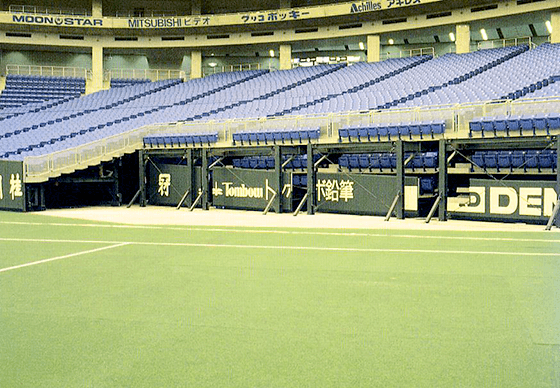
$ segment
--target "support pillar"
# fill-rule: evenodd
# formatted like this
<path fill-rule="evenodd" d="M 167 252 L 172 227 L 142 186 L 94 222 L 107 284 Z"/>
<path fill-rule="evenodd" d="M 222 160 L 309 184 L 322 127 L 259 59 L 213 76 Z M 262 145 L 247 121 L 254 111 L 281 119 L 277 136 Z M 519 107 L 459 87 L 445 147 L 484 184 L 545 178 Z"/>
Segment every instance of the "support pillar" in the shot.
<path fill-rule="evenodd" d="M 315 214 L 315 210 L 317 205 L 317 199 L 315 191 L 316 187 L 316 176 L 314 163 L 313 158 L 313 146 L 310 142 L 307 145 L 307 214 L 311 215 Z"/>
<path fill-rule="evenodd" d="M 276 145 L 274 147 L 274 159 L 275 163 L 274 172 L 274 179 L 273 188 L 276 190 L 277 194 L 276 198 L 273 204 L 273 210 L 279 215 L 282 211 L 282 199 L 283 195 L 282 191 L 283 187 L 282 161 L 282 152 L 280 146 Z"/>
<path fill-rule="evenodd" d="M 465 24 L 456 25 L 455 41 L 456 49 L 456 53 L 459 54 L 470 53 L 470 25 Z"/>
<path fill-rule="evenodd" d="M 104 71 L 103 66 L 103 47 L 99 44 L 95 44 L 92 48 L 92 73 L 91 80 L 87 83 L 89 83 L 88 94 L 91 93 L 97 92 L 103 89 L 103 75 Z"/>
<path fill-rule="evenodd" d="M 208 168 L 209 164 L 208 163 L 208 150 L 204 148 L 201 149 L 202 159 L 202 177 L 201 188 L 203 192 L 201 203 L 201 208 L 204 210 L 209 210 L 209 174 L 210 172 Z"/>
<path fill-rule="evenodd" d="M 438 191 L 441 198 L 439 205 L 438 212 L 438 217 L 439 221 L 447 221 L 447 193 L 448 187 L 447 166 L 446 143 L 444 139 L 440 139 L 438 146 L 439 150 L 438 155 Z"/>
<path fill-rule="evenodd" d="M 553 12 L 552 11 L 550 20 L 552 29 L 551 36 L 551 43 L 560 43 L 560 12 Z"/>
<path fill-rule="evenodd" d="M 188 184 L 189 193 L 184 201 L 184 205 L 190 208 L 193 202 L 197 195 L 196 188 L 194 182 L 195 173 L 194 164 L 193 150 L 191 148 L 187 149 L 184 157 L 186 160 L 187 165 L 186 174 L 185 178 Z"/>
<path fill-rule="evenodd" d="M 191 54 L 191 73 L 190 78 L 193 79 L 202 78 L 202 55 L 201 51 L 192 51 Z"/>
<path fill-rule="evenodd" d="M 139 204 L 142 208 L 146 206 L 146 161 L 144 153 L 142 150 L 139 150 L 139 189 L 140 195 L 139 200 Z"/>
<path fill-rule="evenodd" d="M 287 70 L 292 68 L 292 54 L 291 45 L 283 44 L 284 45 L 280 45 L 280 51 L 279 55 L 280 55 L 279 59 L 280 65 L 280 70 Z"/>
<path fill-rule="evenodd" d="M 102 18 L 103 14 L 102 9 L 102 0 L 92 0 L 92 17 L 95 18 Z"/>
<path fill-rule="evenodd" d="M 367 62 L 371 63 L 374 62 L 378 62 L 382 59 L 380 54 L 381 50 L 380 37 L 379 35 L 367 35 Z"/>
<path fill-rule="evenodd" d="M 556 138 L 557 162 L 557 166 L 556 191 L 559 198 L 560 198 L 560 138 L 558 135 Z M 556 227 L 560 228 L 560 216 L 557 216 L 555 223 Z"/>
<path fill-rule="evenodd" d="M 404 206 L 405 184 L 404 161 L 404 145 L 402 140 L 398 140 L 396 143 L 396 170 L 397 192 L 400 193 L 397 203 L 396 208 L 396 215 L 397 219 L 405 219 L 404 210 Z"/>

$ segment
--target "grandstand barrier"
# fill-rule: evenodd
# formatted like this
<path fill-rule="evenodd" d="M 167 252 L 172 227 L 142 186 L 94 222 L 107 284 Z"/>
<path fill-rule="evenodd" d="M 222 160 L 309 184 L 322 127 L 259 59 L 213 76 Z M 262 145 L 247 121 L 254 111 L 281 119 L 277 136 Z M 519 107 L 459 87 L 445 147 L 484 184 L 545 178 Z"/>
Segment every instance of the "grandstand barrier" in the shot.
<path fill-rule="evenodd" d="M 279 190 L 278 185 L 274 183 L 277 181 L 274 171 L 252 170 L 237 168 L 218 167 L 212 170 L 212 204 L 219 208 L 257 210 L 264 210 L 267 206 L 271 198 L 279 194 L 283 211 L 289 212 L 293 211 L 293 191 L 288 187 L 284 190 Z M 289 185 L 292 174 L 287 171 L 282 174 L 282 181 Z"/>
<path fill-rule="evenodd" d="M 457 188 L 457 195 L 448 197 L 447 210 L 452 218 L 476 220 L 499 221 L 522 221 L 546 223 L 552 214 L 555 205 L 558 200 L 557 182 L 540 180 L 518 180 L 498 181 L 491 179 L 478 179 L 469 179 L 467 186 Z"/>
<path fill-rule="evenodd" d="M 328 173 L 318 172 L 317 177 L 317 212 L 340 213 L 383 216 L 387 213 L 398 191 L 397 176 L 384 176 L 372 174 L 344 173 L 346 172 Z M 419 181 L 418 177 L 405 177 L 404 209 L 407 217 L 418 217 Z"/>
<path fill-rule="evenodd" d="M 6 210 L 25 211 L 26 209 L 26 191 L 23 170 L 23 163 L 16 161 L 0 160 L 0 209 Z"/>
<path fill-rule="evenodd" d="M 184 165 L 174 165 L 166 163 L 161 163 L 156 160 L 150 160 L 147 164 L 147 197 L 149 205 L 176 206 L 181 203 L 182 207 L 190 207 L 195 199 L 191 193 L 198 194 L 202 186 L 202 169 L 200 166 Z M 183 198 L 188 190 L 187 198 Z"/>

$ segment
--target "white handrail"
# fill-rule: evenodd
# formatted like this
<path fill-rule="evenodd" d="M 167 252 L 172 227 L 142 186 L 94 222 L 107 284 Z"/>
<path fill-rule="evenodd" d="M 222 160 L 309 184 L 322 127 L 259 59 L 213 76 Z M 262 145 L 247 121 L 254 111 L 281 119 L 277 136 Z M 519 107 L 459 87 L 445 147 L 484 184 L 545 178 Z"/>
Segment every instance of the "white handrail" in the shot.
<path fill-rule="evenodd" d="M 517 46 L 525 44 L 529 45 L 529 48 L 534 49 L 537 45 L 533 41 L 532 36 L 524 36 L 526 37 L 521 37 L 502 39 L 483 41 L 477 43 L 477 49 L 480 50 L 484 49 L 497 48 Z"/>
<path fill-rule="evenodd" d="M 243 71 L 254 70 L 261 70 L 261 63 L 243 63 L 241 64 L 237 64 L 218 66 L 212 66 L 208 65 L 203 67 L 203 72 L 204 76 L 220 73 L 231 72 Z"/>
<path fill-rule="evenodd" d="M 105 71 L 105 79 L 108 80 L 117 78 L 120 79 L 148 79 L 152 81 L 155 81 L 171 79 L 181 79 L 185 80 L 186 76 L 185 72 L 181 70 L 161 69 L 113 69 Z"/>
<path fill-rule="evenodd" d="M 53 76 L 75 77 L 80 78 L 86 78 L 87 73 L 87 69 L 80 67 L 45 66 L 26 65 L 6 64 L 6 74 L 21 75 Z"/>

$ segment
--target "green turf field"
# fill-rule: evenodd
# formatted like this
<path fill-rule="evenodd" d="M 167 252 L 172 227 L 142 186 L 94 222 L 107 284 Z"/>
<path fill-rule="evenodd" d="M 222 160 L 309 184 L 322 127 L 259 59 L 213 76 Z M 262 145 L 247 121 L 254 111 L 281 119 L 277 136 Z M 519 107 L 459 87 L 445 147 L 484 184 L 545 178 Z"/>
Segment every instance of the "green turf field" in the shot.
<path fill-rule="evenodd" d="M 164 227 L 125 227 L 28 214 L 0 213 L 0 387 L 560 387 L 560 232 L 498 232 L 362 231 Z"/>

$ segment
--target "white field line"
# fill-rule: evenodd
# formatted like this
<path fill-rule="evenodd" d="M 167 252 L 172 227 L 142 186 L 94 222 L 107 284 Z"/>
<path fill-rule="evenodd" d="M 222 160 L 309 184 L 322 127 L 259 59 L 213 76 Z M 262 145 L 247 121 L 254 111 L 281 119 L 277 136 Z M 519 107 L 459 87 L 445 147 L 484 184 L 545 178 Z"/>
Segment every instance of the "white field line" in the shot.
<path fill-rule="evenodd" d="M 126 245 L 151 246 L 178 247 L 222 248 L 237 249 L 247 249 L 292 250 L 340 252 L 382 253 L 421 253 L 444 254 L 481 255 L 489 255 L 543 257 L 560 257 L 560 252 L 556 253 L 544 253 L 489 251 L 457 250 L 410 249 L 367 248 L 339 247 L 288 246 L 270 245 L 219 244 L 197 243 L 177 243 L 155 242 L 135 242 L 84 240 L 66 240 L 44 239 L 3 238 L 2 238 L 0 238 L 0 241 L 25 242 L 62 243 L 70 243 L 115 244 L 110 247 L 100 248 L 99 250 Z"/>
<path fill-rule="evenodd" d="M 519 238 L 515 237 L 480 237 L 458 236 L 426 235 L 394 234 L 371 233 L 349 232 L 326 232 L 293 230 L 295 231 L 267 229 L 251 229 L 217 228 L 187 227 L 153 226 L 148 225 L 98 224 L 49 223 L 24 222 L 8 221 L 0 221 L 0 224 L 15 225 L 44 226 L 78 227 L 99 228 L 134 229 L 159 230 L 190 231 L 238 233 L 261 234 L 300 235 L 337 236 L 360 237 L 378 237 L 427 239 L 448 240 L 490 241 L 532 242 L 553 243 L 560 243 L 560 239 Z M 518 231 L 512 230 L 511 233 L 532 233 L 530 232 Z"/>
<path fill-rule="evenodd" d="M 113 245 L 112 245 L 94 249 L 74 253 L 62 256 L 55 257 L 27 263 L 10 267 L 2 268 L 0 269 L 0 273 L 9 271 L 25 267 L 37 265 L 58 260 L 60 260 L 74 257 L 94 253 L 127 245 L 130 245 L 127 243 L 118 243 Z"/>

